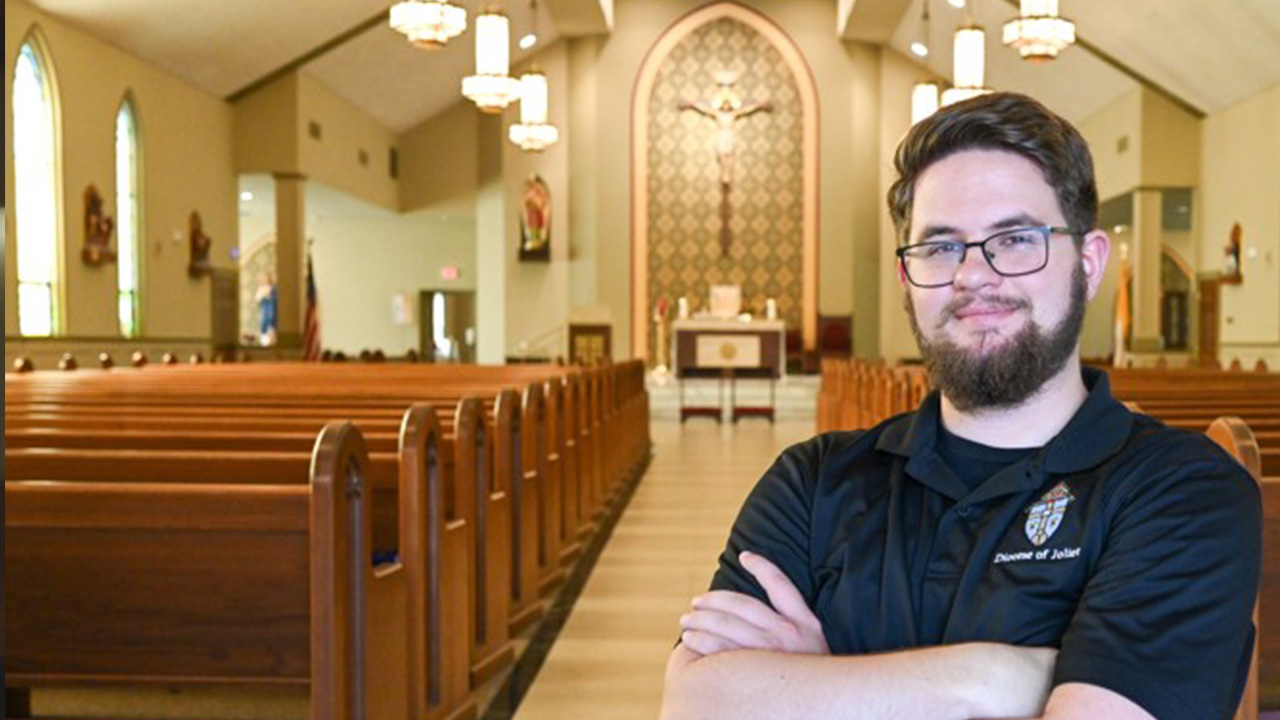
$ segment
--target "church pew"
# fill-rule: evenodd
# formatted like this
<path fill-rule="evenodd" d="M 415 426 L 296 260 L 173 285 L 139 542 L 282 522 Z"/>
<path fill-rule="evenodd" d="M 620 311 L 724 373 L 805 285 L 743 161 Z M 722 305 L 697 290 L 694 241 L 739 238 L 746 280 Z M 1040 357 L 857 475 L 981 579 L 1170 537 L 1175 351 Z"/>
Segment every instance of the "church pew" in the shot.
<path fill-rule="evenodd" d="M 446 477 L 451 469 L 456 482 L 446 484 L 444 503 L 451 517 L 460 521 L 453 534 L 465 538 L 467 556 L 465 581 L 455 580 L 444 588 L 446 592 L 465 592 L 471 612 L 471 683 L 477 686 L 510 664 L 514 657 L 509 630 L 511 566 L 513 562 L 510 475 L 494 472 L 492 432 L 481 418 L 480 403 L 473 399 L 461 402 L 456 410 L 457 435 L 448 439 L 439 454 L 445 458 Z M 10 477 L 24 477 L 37 473 L 70 479 L 90 476 L 103 466 L 132 464 L 136 473 L 149 472 L 163 477 L 168 462 L 200 462 L 192 476 L 238 478 L 245 482 L 262 482 L 296 467 L 300 450 L 265 452 L 223 451 L 213 455 L 210 450 L 58 450 L 6 447 L 6 461 Z M 395 455 L 380 453 L 371 456 L 370 475 L 376 498 L 381 498 L 399 473 Z M 509 398 L 504 411 L 499 408 L 498 427 L 509 425 L 512 407 Z M 277 437 L 281 448 L 287 447 L 287 437 Z"/>
<path fill-rule="evenodd" d="M 365 455 L 359 433 L 347 423 L 325 427 L 316 444 L 309 482 L 281 485 L 184 483 L 183 468 L 174 466 L 166 483 L 15 481 L 6 476 L 6 693 L 44 684 L 160 685 L 273 685 L 310 687 L 312 719 L 321 720 L 356 718 L 406 718 L 408 711 L 407 587 L 401 565 L 374 567 L 369 552 L 372 521 L 364 483 Z M 376 693 L 366 684 L 376 678 Z"/>
<path fill-rule="evenodd" d="M 1268 582 L 1268 571 L 1266 547 L 1267 525 L 1274 524 L 1277 519 L 1275 513 L 1268 514 L 1264 508 L 1264 537 L 1263 586 L 1259 590 L 1259 596 L 1255 604 L 1253 618 L 1258 634 L 1254 649 L 1250 672 L 1242 699 L 1234 720 L 1257 720 L 1259 709 L 1259 686 L 1260 658 L 1265 654 L 1275 657 L 1277 639 L 1275 629 L 1264 625 L 1260 613 L 1262 605 L 1275 609 L 1278 598 L 1270 597 L 1268 585 L 1275 585 L 1274 574 Z M 1212 422 L 1205 434 L 1230 454 L 1247 469 L 1264 493 L 1264 504 L 1267 488 L 1262 483 L 1261 467 L 1258 446 L 1248 425 L 1237 417 L 1221 417 Z"/>
<path fill-rule="evenodd" d="M 523 469 L 521 401 L 512 390 L 503 390 L 488 406 L 488 423 L 493 441 L 486 446 L 486 462 L 492 463 L 491 481 L 501 481 L 479 491 L 475 498 L 489 509 L 480 508 L 470 516 L 476 518 L 481 545 L 474 550 L 477 563 L 486 569 L 491 558 L 499 565 L 476 576 L 484 583 L 480 601 L 497 606 L 499 597 L 508 598 L 504 613 L 493 607 L 495 623 L 500 615 L 510 628 L 497 643 L 507 646 L 506 636 L 519 632 L 542 616 L 540 594 L 545 575 L 538 563 L 541 529 L 538 520 L 547 513 L 540 506 L 538 462 L 531 454 L 527 460 L 534 472 Z M 284 414 L 292 418 L 309 414 L 317 418 L 348 416 L 356 420 L 387 415 L 398 401 L 384 401 L 387 407 L 366 406 L 362 399 L 339 405 L 340 398 L 327 398 L 324 405 L 295 407 L 286 398 L 222 398 L 219 406 L 211 407 L 201 404 L 207 400 L 201 394 L 188 398 L 175 392 L 162 398 L 153 396 L 149 405 L 112 406 L 100 397 L 100 405 L 127 414 L 216 414 L 224 416 Z M 497 658 L 477 669 L 477 684 L 504 666 L 507 661 Z M 485 547 L 507 547 L 513 557 L 509 562 L 485 552 Z M 529 393 L 530 413 L 540 412 L 541 396 L 537 390 Z M 488 637 L 491 625 L 482 621 L 477 634 Z M 553 571 L 562 580 L 563 572 L 558 557 Z M 507 579 L 490 576 L 504 569 L 511 574 Z M 77 407 L 89 407 L 91 398 L 81 397 Z M 20 413 L 31 406 L 17 404 L 11 412 Z M 479 513 L 499 519 L 487 524 Z M 45 403 L 39 409 L 50 409 Z M 509 651 L 501 655 L 509 659 Z"/>
<path fill-rule="evenodd" d="M 553 457 L 549 455 L 548 456 L 549 458 L 554 460 L 554 457 Z M 565 464 L 568 465 L 568 463 Z"/>
<path fill-rule="evenodd" d="M 598 481 L 601 474 L 594 466 L 597 460 L 589 443 L 581 449 L 589 451 L 583 454 L 588 462 L 582 464 L 589 479 L 583 504 L 590 515 L 599 515 L 607 494 L 599 489 Z M 630 379 L 630 383 L 634 390 L 629 404 L 633 406 L 629 412 L 629 417 L 647 417 L 647 404 L 643 396 L 643 369 L 638 362 L 613 366 L 613 373 Z M 631 459 L 627 466 L 633 466 L 638 459 L 647 455 L 647 423 L 632 420 L 627 435 L 632 441 L 626 455 Z M 585 436 L 589 436 L 592 427 L 599 429 L 600 421 L 596 419 L 583 431 Z M 219 396 L 210 398 L 210 402 L 231 402 Z M 161 372 L 170 373 L 181 369 L 164 368 Z M 7 392 L 12 405 L 13 396 Z M 239 374 L 244 374 L 245 370 L 239 370 Z M 609 489 L 616 489 L 616 483 Z M 87 402 L 82 397 L 79 402 Z M 592 407 L 596 408 L 596 403 L 592 402 Z"/>
<path fill-rule="evenodd" d="M 38 412 L 19 412 L 12 404 L 6 416 L 6 427 L 11 433 L 11 445 L 17 447 L 28 441 L 16 436 L 18 431 L 28 429 L 52 432 L 51 427 L 83 433 L 111 432 L 96 441 L 86 435 L 81 442 L 109 442 L 110 434 L 142 430 L 171 429 L 175 432 L 198 431 L 210 434 L 218 433 L 311 432 L 316 421 L 307 418 L 243 417 L 243 413 L 200 413 L 182 416 L 149 408 L 132 411 L 151 414 L 120 414 L 131 409 L 118 406 L 112 409 L 68 411 L 60 407 L 48 408 Z M 579 530 L 580 524 L 579 494 L 576 450 L 580 440 L 577 436 L 577 383 L 568 381 L 562 383 L 548 380 L 546 386 L 548 439 L 534 439 L 547 447 L 544 460 L 549 484 L 561 497 L 559 504 L 551 504 L 545 513 L 549 520 L 546 531 L 556 534 L 546 545 L 553 551 L 559 546 L 563 566 L 567 565 L 580 554 Z M 371 448 L 375 446 L 375 433 L 394 433 L 398 427 L 397 421 L 370 418 L 359 419 L 360 427 L 365 431 Z M 554 494 L 550 494 L 544 503 L 554 503 Z"/>
<path fill-rule="evenodd" d="M 584 464 L 584 470 L 590 479 L 587 486 L 588 492 L 584 503 L 588 506 L 592 515 L 598 515 L 604 498 L 598 490 L 600 473 L 596 465 L 596 461 L 590 438 L 593 430 L 598 430 L 600 421 L 598 411 L 595 416 L 591 417 L 590 424 L 586 424 L 583 430 L 584 450 L 589 463 Z M 630 453 L 633 457 L 643 455 L 647 449 L 647 425 L 633 423 L 632 431 L 640 431 L 636 434 L 642 438 L 642 442 L 633 444 Z M 207 404 L 215 405 L 221 402 L 233 402 L 225 397 L 227 392 L 226 383 L 222 382 L 211 395 Z M 584 385 L 582 394 L 588 395 L 587 401 L 594 411 L 597 406 L 594 396 L 598 394 L 598 389 L 592 381 Z M 228 375 L 226 368 L 221 368 L 221 376 L 234 377 L 237 373 L 242 376 L 247 372 L 242 370 L 243 366 L 228 366 L 236 371 Z M 86 398 L 81 394 L 76 398 L 70 402 L 103 402 L 103 398 Z M 322 396 L 318 397 L 309 395 L 305 402 L 318 403 L 323 401 Z M 6 384 L 6 398 L 12 404 L 16 399 L 9 391 L 10 384 Z M 290 373 L 297 374 L 317 366 L 303 366 L 303 370 L 296 371 L 290 368 Z M 410 399 L 429 400 L 433 398 L 419 394 Z M 639 367 L 639 363 L 632 363 L 628 370 L 634 376 L 634 369 Z M 173 369 L 165 368 L 164 372 L 168 373 L 183 370 L 178 368 Z M 295 402 L 298 393 L 294 392 L 293 399 L 286 400 L 291 404 Z M 403 387 L 399 377 L 395 377 L 397 387 Z M 242 391 L 258 393 L 255 389 L 248 387 Z M 298 380 L 291 374 L 291 385 L 295 385 Z M 367 392 L 365 398 L 374 397 L 374 392 Z M 148 402 L 156 403 L 160 401 L 149 397 Z M 642 381 L 639 385 L 640 393 L 644 393 Z M 266 398 L 259 398 L 259 402 L 266 403 Z M 323 389 L 316 389 L 315 394 L 322 393 Z M 108 396 L 114 401 L 121 398 Z M 402 402 L 405 398 L 401 397 L 396 402 Z M 304 388 L 309 393 L 313 392 L 308 388 Z M 644 405 L 644 403 L 632 403 L 636 405 Z M 450 384 L 457 384 L 450 380 Z"/>
<path fill-rule="evenodd" d="M 466 494 L 443 449 L 440 426 L 433 408 L 417 405 L 406 412 L 396 433 L 372 433 L 367 436 L 369 492 L 375 513 L 373 549 L 397 548 L 407 572 L 411 602 L 411 673 L 419 717 L 468 717 L 475 714 L 466 671 L 470 651 L 467 630 L 470 592 L 466 579 L 469 551 L 467 521 L 459 515 L 452 499 Z M 147 451 L 162 464 L 147 469 L 165 478 L 165 461 L 184 466 L 203 462 L 209 451 L 233 449 L 271 459 L 258 467 L 279 480 L 294 467 L 297 474 L 303 469 L 278 453 L 304 458 L 315 439 L 306 432 L 277 433 L 216 431 L 206 434 L 185 430 L 70 431 L 46 428 L 5 430 L 9 477 L 72 476 L 112 470 L 113 463 L 129 463 L 129 456 L 116 452 L 64 459 L 76 465 L 49 471 L 47 464 L 32 466 L 20 448 Z M 260 477 L 206 464 L 187 477 L 235 479 L 251 482 Z"/>
<path fill-rule="evenodd" d="M 632 387 L 632 403 L 639 412 L 632 411 L 630 415 L 643 417 L 647 412 L 647 405 L 643 400 L 643 368 L 635 362 L 612 366 L 613 376 L 623 379 L 618 384 L 629 382 Z M 644 456 L 647 449 L 647 423 L 633 421 L 628 436 L 633 440 L 628 456 L 634 459 Z M 185 370 L 185 368 L 162 368 L 155 372 L 170 373 Z M 598 514 L 600 504 L 598 499 L 594 504 L 593 512 Z M 506 370 L 506 368 L 488 368 L 484 370 Z M 588 490 L 595 488 L 594 484 L 588 484 Z M 586 457 L 594 461 L 594 459 L 589 453 Z M 304 370 L 316 366 L 303 366 Z M 225 384 L 219 386 L 220 393 Z M 237 369 L 241 374 L 245 371 Z M 291 376 L 291 385 L 294 380 Z"/>

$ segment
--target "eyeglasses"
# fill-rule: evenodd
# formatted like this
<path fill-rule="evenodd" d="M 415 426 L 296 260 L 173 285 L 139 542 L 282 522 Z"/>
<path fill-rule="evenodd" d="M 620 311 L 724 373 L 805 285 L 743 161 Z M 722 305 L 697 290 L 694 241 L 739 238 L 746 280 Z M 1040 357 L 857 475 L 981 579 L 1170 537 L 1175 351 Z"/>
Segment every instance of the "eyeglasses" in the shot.
<path fill-rule="evenodd" d="M 937 288 L 953 284 L 958 271 L 964 262 L 969 248 L 980 247 L 984 258 L 992 269 L 1001 276 L 1012 277 L 1034 274 L 1047 267 L 1049 239 L 1054 234 L 1076 236 L 1084 234 L 1064 227 L 1043 226 L 1005 230 L 980 241 L 941 240 L 924 242 L 901 247 L 895 250 L 908 279 L 913 285 L 923 288 Z"/>

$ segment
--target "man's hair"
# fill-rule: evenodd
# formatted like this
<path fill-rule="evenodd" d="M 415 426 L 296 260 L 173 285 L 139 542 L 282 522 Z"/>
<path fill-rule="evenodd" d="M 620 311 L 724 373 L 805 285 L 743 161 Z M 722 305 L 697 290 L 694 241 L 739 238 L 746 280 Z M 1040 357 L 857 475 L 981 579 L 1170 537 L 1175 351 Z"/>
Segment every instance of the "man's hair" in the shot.
<path fill-rule="evenodd" d="M 1074 126 L 1030 97 L 1018 93 L 999 92 L 980 96 L 945 107 L 913 126 L 898 146 L 894 161 L 899 176 L 889 189 L 887 200 L 898 243 L 908 242 L 916 181 L 929 166 L 953 154 L 968 150 L 1005 150 L 1024 157 L 1039 167 L 1047 184 L 1054 190 L 1061 211 L 1072 231 L 1087 232 L 1096 226 L 1098 200 L 1092 160 L 1087 144 Z"/>

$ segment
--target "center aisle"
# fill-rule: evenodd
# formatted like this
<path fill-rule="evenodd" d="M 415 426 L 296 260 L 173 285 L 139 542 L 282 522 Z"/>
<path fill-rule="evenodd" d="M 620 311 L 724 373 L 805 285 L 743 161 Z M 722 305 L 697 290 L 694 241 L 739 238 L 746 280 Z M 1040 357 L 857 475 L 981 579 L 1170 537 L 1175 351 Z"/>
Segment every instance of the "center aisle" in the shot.
<path fill-rule="evenodd" d="M 653 461 L 619 521 L 554 646 L 515 715 L 515 720 L 656 720 L 659 713 L 665 661 L 678 635 L 678 620 L 693 596 L 706 590 L 731 525 L 747 493 L 782 450 L 813 435 L 813 421 L 768 424 L 757 420 L 722 426 L 695 420 L 681 427 L 677 421 L 662 421 L 652 424 Z"/>

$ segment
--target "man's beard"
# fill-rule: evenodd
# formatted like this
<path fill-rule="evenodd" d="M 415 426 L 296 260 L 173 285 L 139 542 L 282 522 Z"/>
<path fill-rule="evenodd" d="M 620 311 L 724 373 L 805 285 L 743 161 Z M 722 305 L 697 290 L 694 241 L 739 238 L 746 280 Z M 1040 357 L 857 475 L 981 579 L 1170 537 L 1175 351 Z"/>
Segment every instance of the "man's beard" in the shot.
<path fill-rule="evenodd" d="M 949 339 L 929 340 L 924 337 L 917 321 L 910 293 L 906 293 L 906 307 L 912 330 L 922 355 L 930 381 L 960 412 L 1013 407 L 1021 404 L 1041 390 L 1045 383 L 1058 374 L 1075 352 L 1083 324 L 1087 299 L 1086 277 L 1078 265 L 1072 279 L 1071 299 L 1067 315 L 1047 333 L 1032 320 L 1001 347 L 985 355 L 961 348 Z M 1012 300 L 1002 303 L 997 299 L 983 299 L 1014 310 L 1030 309 L 1026 300 Z M 944 309 L 939 327 L 951 320 L 954 313 L 969 302 L 951 303 Z"/>

